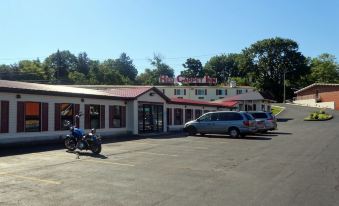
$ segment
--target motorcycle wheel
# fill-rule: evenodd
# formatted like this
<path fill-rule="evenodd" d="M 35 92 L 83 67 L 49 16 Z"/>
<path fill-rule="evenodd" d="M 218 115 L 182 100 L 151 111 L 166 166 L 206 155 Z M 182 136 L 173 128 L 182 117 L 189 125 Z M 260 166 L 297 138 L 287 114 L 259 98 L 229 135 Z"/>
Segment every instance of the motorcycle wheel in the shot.
<path fill-rule="evenodd" d="M 91 151 L 95 154 L 100 154 L 101 150 L 102 149 L 101 144 L 93 144 L 91 147 Z"/>
<path fill-rule="evenodd" d="M 66 138 L 64 142 L 66 149 L 71 150 L 69 151 L 74 151 L 76 148 L 76 142 L 74 138 Z"/>

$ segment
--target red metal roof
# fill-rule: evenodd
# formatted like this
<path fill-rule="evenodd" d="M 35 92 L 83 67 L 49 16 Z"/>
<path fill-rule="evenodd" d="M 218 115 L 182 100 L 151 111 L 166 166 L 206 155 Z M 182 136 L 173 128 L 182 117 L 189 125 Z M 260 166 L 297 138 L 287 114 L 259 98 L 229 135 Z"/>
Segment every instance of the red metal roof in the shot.
<path fill-rule="evenodd" d="M 222 101 L 224 102 L 220 102 L 218 103 L 226 107 L 235 107 L 236 106 L 238 102 L 236 101 Z"/>
<path fill-rule="evenodd" d="M 235 105 L 228 106 L 227 104 L 225 104 L 213 102 L 202 101 L 196 100 L 176 98 L 171 98 L 171 99 L 170 103 L 175 104 L 182 104 L 199 105 L 208 106 L 225 107 L 231 107 Z"/>
<path fill-rule="evenodd" d="M 134 98 L 150 90 L 152 87 L 137 87 L 132 88 L 117 88 L 104 90 L 104 92 L 105 92 L 111 95 L 119 97 Z"/>

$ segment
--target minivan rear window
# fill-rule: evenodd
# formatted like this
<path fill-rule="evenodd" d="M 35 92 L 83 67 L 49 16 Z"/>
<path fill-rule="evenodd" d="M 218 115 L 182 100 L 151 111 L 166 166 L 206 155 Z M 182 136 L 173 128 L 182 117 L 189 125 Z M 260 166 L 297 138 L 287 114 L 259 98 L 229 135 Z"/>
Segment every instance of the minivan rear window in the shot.
<path fill-rule="evenodd" d="M 244 114 L 248 121 L 249 120 L 254 120 L 253 116 L 251 114 L 245 113 Z"/>
<path fill-rule="evenodd" d="M 256 119 L 266 119 L 267 117 L 266 113 L 251 113 L 252 116 Z"/>

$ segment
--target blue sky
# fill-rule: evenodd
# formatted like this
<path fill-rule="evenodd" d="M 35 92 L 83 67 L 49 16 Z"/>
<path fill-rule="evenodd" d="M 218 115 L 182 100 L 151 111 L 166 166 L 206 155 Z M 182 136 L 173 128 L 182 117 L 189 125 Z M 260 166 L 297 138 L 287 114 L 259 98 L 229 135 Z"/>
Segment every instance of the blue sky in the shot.
<path fill-rule="evenodd" d="M 0 4 L 0 63 L 13 63 L 23 59 L 43 59 L 58 49 L 63 50 L 69 50 L 75 54 L 84 51 L 93 59 L 117 58 L 121 52 L 125 52 L 132 58 L 140 73 L 150 65 L 147 59 L 152 57 L 153 53 L 159 53 L 164 57 L 164 61 L 176 70 L 177 75 L 182 68 L 181 64 L 189 57 L 194 57 L 199 59 L 204 63 L 212 56 L 216 54 L 238 52 L 258 40 L 277 36 L 297 41 L 304 55 L 313 57 L 325 52 L 333 54 L 339 58 L 339 1 L 333 0 L 287 0 L 283 1 L 263 0 L 236 0 L 232 1 L 224 0 L 120 0 L 57 0 L 53 1 L 43 0 L 2 0 Z"/>

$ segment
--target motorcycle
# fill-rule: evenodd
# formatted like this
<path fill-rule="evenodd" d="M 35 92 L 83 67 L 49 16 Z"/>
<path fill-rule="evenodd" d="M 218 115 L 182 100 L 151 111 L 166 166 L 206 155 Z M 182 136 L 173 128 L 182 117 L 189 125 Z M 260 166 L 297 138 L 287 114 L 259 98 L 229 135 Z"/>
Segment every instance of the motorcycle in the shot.
<path fill-rule="evenodd" d="M 91 130 L 92 131 L 87 134 L 85 133 L 83 129 L 78 128 L 73 125 L 68 121 L 65 123 L 69 125 L 66 126 L 69 126 L 70 130 L 70 134 L 66 136 L 65 140 L 64 141 L 65 146 L 69 151 L 73 151 L 77 149 L 82 150 L 90 150 L 95 154 L 100 154 L 102 148 L 101 145 L 102 144 L 100 135 L 96 135 L 96 133 L 95 129 L 91 129 Z M 80 115 L 76 115 L 76 118 L 80 118 Z"/>

